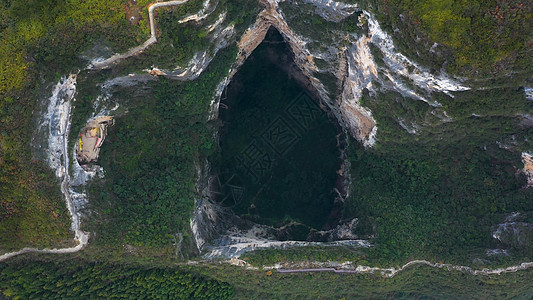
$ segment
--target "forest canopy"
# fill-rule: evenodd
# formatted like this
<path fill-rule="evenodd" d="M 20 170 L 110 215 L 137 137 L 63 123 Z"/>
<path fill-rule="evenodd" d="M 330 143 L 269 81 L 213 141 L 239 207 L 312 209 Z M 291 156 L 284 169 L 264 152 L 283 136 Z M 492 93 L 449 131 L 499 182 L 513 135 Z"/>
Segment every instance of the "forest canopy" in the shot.
<path fill-rule="evenodd" d="M 233 287 L 226 283 L 188 273 L 174 269 L 131 267 L 116 265 L 85 262 L 78 260 L 72 260 L 65 263 L 27 261 L 21 265 L 13 264 L 0 264 L 0 291 L 5 296 L 20 299 L 64 299 L 68 298 L 87 299 L 117 298 L 132 299 L 231 299 L 234 293 Z"/>
<path fill-rule="evenodd" d="M 394 28 L 399 28 L 401 33 L 396 40 L 413 56 L 418 54 L 425 56 L 422 51 L 415 52 L 423 47 L 425 52 L 435 43 L 445 45 L 451 53 L 448 71 L 458 74 L 474 75 L 473 71 L 479 71 L 493 73 L 502 70 L 520 72 L 533 70 L 533 64 L 530 58 L 533 54 L 532 46 L 533 40 L 533 6 L 531 1 L 513 0 L 474 0 L 470 1 L 450 0 L 420 0 L 410 1 L 392 0 L 385 3 L 370 1 L 361 1 L 376 7 L 377 16 L 389 32 L 394 32 Z M 421 37 L 428 41 L 425 46 L 417 41 Z"/>

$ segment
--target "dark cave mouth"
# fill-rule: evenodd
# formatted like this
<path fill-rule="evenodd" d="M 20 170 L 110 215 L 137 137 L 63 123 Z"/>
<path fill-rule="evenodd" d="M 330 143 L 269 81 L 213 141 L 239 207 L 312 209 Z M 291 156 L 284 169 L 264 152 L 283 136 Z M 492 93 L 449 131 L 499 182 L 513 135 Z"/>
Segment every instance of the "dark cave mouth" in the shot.
<path fill-rule="evenodd" d="M 334 228 L 342 216 L 342 193 L 345 181 L 339 173 L 342 163 L 341 154 L 345 144 L 344 135 L 339 126 L 321 107 L 305 77 L 294 63 L 292 51 L 277 29 L 271 27 L 262 43 L 256 48 L 233 78 L 223 94 L 219 110 L 219 118 L 222 123 L 220 130 L 220 156 L 213 165 L 218 181 L 214 200 L 233 211 L 240 219 L 277 228 L 277 235 L 279 240 L 309 240 L 314 232 Z"/>

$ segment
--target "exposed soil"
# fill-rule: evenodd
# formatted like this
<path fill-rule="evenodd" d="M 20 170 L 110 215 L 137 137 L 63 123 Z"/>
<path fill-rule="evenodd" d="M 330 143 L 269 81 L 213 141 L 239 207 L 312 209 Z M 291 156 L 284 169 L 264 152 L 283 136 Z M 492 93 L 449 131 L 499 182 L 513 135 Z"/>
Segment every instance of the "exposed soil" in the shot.
<path fill-rule="evenodd" d="M 122 6 L 124 7 L 126 20 L 132 25 L 138 25 L 140 21 L 141 20 L 142 20 L 141 8 L 137 5 L 137 1 L 135 0 L 129 0 L 127 4 L 127 5 Z"/>
<path fill-rule="evenodd" d="M 92 120 L 82 129 L 79 135 L 78 141 L 76 143 L 76 151 L 77 159 L 80 165 L 83 166 L 87 164 L 96 162 L 98 159 L 100 148 L 106 136 L 106 130 L 108 125 L 112 125 L 113 121 L 112 117 L 108 116 L 103 116 Z"/>

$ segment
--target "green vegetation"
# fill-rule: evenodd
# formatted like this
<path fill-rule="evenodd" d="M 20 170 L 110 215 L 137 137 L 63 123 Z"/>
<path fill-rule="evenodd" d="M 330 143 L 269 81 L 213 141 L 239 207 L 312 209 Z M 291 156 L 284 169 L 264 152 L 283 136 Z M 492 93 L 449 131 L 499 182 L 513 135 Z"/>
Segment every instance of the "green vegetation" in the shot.
<path fill-rule="evenodd" d="M 522 111 L 530 110 L 531 104 L 525 101 L 521 90 L 494 89 L 489 91 L 463 92 L 455 99 L 442 99 L 454 121 L 442 122 L 430 119 L 432 107 L 427 106 L 427 113 L 423 108 L 426 104 L 393 93 L 381 94 L 376 98 L 364 97 L 364 104 L 372 109 L 378 122 L 378 144 L 375 150 L 366 151 L 353 144 L 354 149 L 350 151 L 353 176 L 352 198 L 347 205 L 347 215 L 361 218 L 363 222 L 360 234 L 370 234 L 372 226 L 376 227 L 377 246 L 369 250 L 368 257 L 384 263 L 392 261 L 404 262 L 414 258 L 423 258 L 435 261 L 443 260 L 466 263 L 483 254 L 484 249 L 499 247 L 491 235 L 491 230 L 508 214 L 514 211 L 526 212 L 531 210 L 532 190 L 524 190 L 525 180 L 516 176 L 516 170 L 521 167 L 519 152 L 510 153 L 497 145 L 495 141 L 503 141 L 510 136 L 515 136 L 519 141 L 515 147 L 530 149 L 532 144 L 522 138 L 531 133 L 530 129 L 518 126 L 515 115 Z M 418 124 L 427 123 L 416 135 L 410 135 L 400 127 L 396 118 L 402 118 Z M 532 259 L 530 249 L 514 249 L 515 260 L 528 261 Z M 484 117 L 479 118 L 466 114 L 478 110 Z"/>
<path fill-rule="evenodd" d="M 30 155 L 25 140 L 17 140 L 24 139 L 29 140 L 29 135 L 26 128 L 19 128 L 27 124 L 18 125 L 10 132 L 18 135 L 11 137 L 2 134 L 1 140 L 2 146 L 0 164 L 0 215 L 0 253 L 17 250 L 23 247 L 31 246 L 43 248 L 52 245 L 60 245 L 67 246 L 69 241 L 72 237 L 69 231 L 70 221 L 70 216 L 64 205 L 61 195 L 58 190 L 50 170 L 40 162 L 27 160 Z M 6 116 L 2 113 L 7 113 L 11 111 L 3 111 L 0 115 Z"/>
<path fill-rule="evenodd" d="M 178 6 L 159 9 L 156 21 L 159 34 L 158 42 L 146 50 L 144 60 L 151 65 L 166 69 L 173 69 L 179 66 L 184 67 L 196 52 L 207 49 L 210 41 L 205 32 L 204 26 L 193 25 L 189 23 L 178 23 L 177 20 L 201 9 L 204 1 L 198 0 L 194 0 Z"/>
<path fill-rule="evenodd" d="M 107 51 L 104 56 L 123 51 L 146 40 L 149 34 L 148 17 L 146 6 L 153 1 L 138 1 L 136 5 L 131 1 L 121 0 L 105 1 L 97 0 L 83 1 L 79 0 L 59 1 L 52 0 L 40 1 L 11 0 L 0 2 L 0 181 L 0 251 L 12 250 L 26 246 L 42 247 L 63 245 L 72 238 L 69 229 L 69 216 L 57 187 L 57 182 L 45 163 L 32 157 L 29 144 L 32 132 L 32 111 L 38 111 L 37 100 L 49 96 L 44 81 L 57 81 L 61 75 L 84 68 L 88 62 L 83 56 L 93 57 L 98 54 L 97 48 Z M 172 62 L 183 62 L 202 46 L 206 45 L 205 39 L 198 39 L 199 25 L 176 25 L 175 18 L 199 11 L 203 1 L 190 1 L 187 5 L 159 10 L 162 35 L 151 56 L 155 61 L 163 56 L 173 57 Z M 257 8 L 253 1 L 233 1 L 229 4 L 221 0 L 216 12 L 209 19 L 218 17 L 218 13 L 227 10 L 228 16 L 226 23 L 233 22 L 241 32 L 254 19 Z M 81 127 L 85 116 L 91 115 L 92 101 L 96 96 L 94 87 L 75 107 L 85 111 L 80 113 L 75 112 L 74 132 Z M 139 60 L 134 57 L 126 66 L 149 65 L 151 61 L 144 56 Z M 171 43 L 181 47 L 177 51 L 168 53 Z M 137 21 L 131 22 L 128 16 L 135 16 Z M 183 174 L 189 174 L 190 169 L 186 167 Z M 213 84 L 205 90 L 212 91 Z M 206 106 L 202 106 L 203 116 Z M 158 44 L 166 47 L 157 48 Z"/>
<path fill-rule="evenodd" d="M 156 14 L 156 22 L 158 38 L 157 43 L 153 44 L 142 53 L 122 61 L 114 67 L 114 77 L 119 73 L 125 75 L 131 73 L 137 73 L 141 70 L 156 67 L 162 69 L 173 70 L 177 68 L 185 68 L 196 53 L 206 51 L 208 55 L 213 56 L 215 44 L 213 43 L 214 33 L 233 24 L 237 36 L 240 36 L 249 25 L 254 21 L 259 8 L 254 1 L 244 0 L 219 0 L 215 9 L 204 19 L 198 22 L 192 21 L 184 23 L 176 22 L 188 15 L 196 13 L 202 9 L 204 0 L 192 0 L 182 5 L 159 8 Z M 214 24 L 222 13 L 226 13 L 226 19 L 210 32 L 207 28 Z"/>
<path fill-rule="evenodd" d="M 384 2 L 366 0 L 361 3 L 370 8 L 376 14 L 382 26 L 390 33 L 396 28 L 400 29 L 398 33 L 394 33 L 395 42 L 401 47 L 401 51 L 439 71 L 445 60 L 449 61 L 446 67 L 451 73 L 471 75 L 479 71 L 495 75 L 511 72 L 529 72 L 533 71 L 533 65 L 530 58 L 533 54 L 531 46 L 533 26 L 532 3 L 527 1 L 481 0 L 470 1 L 448 0 L 428 0 L 407 1 L 395 0 Z M 427 51 L 434 42 L 445 45 L 447 49 L 437 49 L 438 55 Z M 415 42 L 421 37 L 423 42 Z"/>
<path fill-rule="evenodd" d="M 215 268 L 209 268 L 209 272 L 221 280 L 226 281 L 235 287 L 235 299 L 263 299 L 267 298 L 290 299 L 314 298 L 323 299 L 367 299 L 402 298 L 406 299 L 419 298 L 454 299 L 502 299 L 507 298 L 530 299 L 533 294 L 533 288 L 530 283 L 533 272 L 531 270 L 508 274 L 487 276 L 474 276 L 456 271 L 450 271 L 421 266 L 412 267 L 391 278 L 383 278 L 378 274 L 345 274 L 321 273 L 280 274 L 274 271 L 271 277 L 266 271 L 244 271 L 240 268 L 223 266 L 218 272 Z"/>
<path fill-rule="evenodd" d="M 205 20 L 198 24 L 191 22 L 181 24 L 175 21 L 193 12 L 195 13 L 201 9 L 204 1 L 200 0 L 194 0 L 182 5 L 163 10 L 159 13 L 156 21 L 160 35 L 158 38 L 158 42 L 145 51 L 142 59 L 144 64 L 172 70 L 178 67 L 185 67 L 194 54 L 201 51 L 208 50 L 208 53 L 212 53 L 213 46 L 212 41 L 213 32 L 208 32 L 207 26 L 215 23 L 221 13 L 226 13 L 226 18 L 224 22 L 219 25 L 220 29 L 233 24 L 237 32 L 242 34 L 245 28 L 253 22 L 258 8 L 254 1 L 242 0 L 234 1 L 217 1 L 217 7 Z"/>
<path fill-rule="evenodd" d="M 365 256 L 362 250 L 353 247 L 343 246 L 304 246 L 285 249 L 272 249 L 256 250 L 242 256 L 242 258 L 252 265 L 260 267 L 265 266 L 271 266 L 278 263 L 289 262 L 303 262 L 308 261 L 325 262 L 329 261 L 344 262 L 351 262 L 355 265 L 360 264 L 366 264 Z"/>
<path fill-rule="evenodd" d="M 236 54 L 236 47 L 232 46 L 227 49 L 221 50 L 215 59 L 197 80 L 188 82 L 172 81 L 162 78 L 149 86 L 150 93 L 131 98 L 132 89 L 127 89 L 115 92 L 115 96 L 130 112 L 116 118 L 116 124 L 109 129 L 109 135 L 102 149 L 101 164 L 107 172 L 103 182 L 93 182 L 91 189 L 91 205 L 89 209 L 98 213 L 98 218 L 89 220 L 91 229 L 99 233 L 94 241 L 95 245 L 106 247 L 118 247 L 118 252 L 126 244 L 136 247 L 163 247 L 170 246 L 178 233 L 183 233 L 185 241 L 190 247 L 187 252 L 194 252 L 194 245 L 190 243 L 189 228 L 189 217 L 194 205 L 195 193 L 194 185 L 196 176 L 195 165 L 214 152 L 216 147 L 213 138 L 213 125 L 208 120 L 208 108 L 217 85 L 227 73 L 230 65 Z"/>
<path fill-rule="evenodd" d="M 0 264 L 0 291 L 4 296 L 20 299 L 80 298 L 87 299 L 117 298 L 132 299 L 231 299 L 234 292 L 231 286 L 227 284 L 186 273 L 176 269 L 162 268 L 135 268 L 123 266 L 79 261 L 70 261 L 66 264 L 61 264 L 57 262 L 41 262 L 34 261 L 21 264 Z"/>
<path fill-rule="evenodd" d="M 91 183 L 87 218 L 82 221 L 83 229 L 92 232 L 89 247 L 79 254 L 49 257 L 56 262 L 45 261 L 46 255 L 31 254 L 0 263 L 0 297 L 27 298 L 69 298 L 156 297 L 221 299 L 308 298 L 402 297 L 469 298 L 532 298 L 531 270 L 497 276 L 478 276 L 420 266 L 411 268 L 388 280 L 377 275 L 293 274 L 249 270 L 218 263 L 176 266 L 171 263 L 194 257 L 197 251 L 190 234 L 189 220 L 195 197 L 196 166 L 207 159 L 220 159 L 213 136 L 220 123 L 207 121 L 208 109 L 218 83 L 225 77 L 237 51 L 234 43 L 228 49 L 221 50 L 201 76 L 194 81 L 180 82 L 159 78 L 140 86 L 115 88 L 111 97 L 122 105 L 102 149 L 101 162 L 107 176 Z M 524 178 L 516 172 L 522 167 L 519 152 L 533 149 L 532 128 L 520 124 L 519 115 L 533 111 L 533 102 L 525 101 L 522 88 L 494 88 L 486 90 L 455 93 L 455 98 L 437 94 L 431 96 L 443 105 L 439 109 L 392 92 L 363 96 L 363 104 L 371 109 L 378 122 L 378 144 L 374 150 L 364 150 L 352 141 L 350 151 L 353 182 L 351 197 L 345 205 L 344 218 L 359 217 L 358 234 L 364 237 L 375 234 L 374 247 L 367 249 L 312 247 L 257 251 L 246 256 L 253 265 L 312 260 L 333 260 L 385 266 L 400 265 L 411 259 L 456 262 L 481 268 L 532 260 L 532 248 L 501 244 L 490 236 L 494 227 L 513 211 L 531 212 L 532 189 L 523 190 Z M 95 48 L 109 47 L 109 53 L 119 52 L 144 41 L 148 35 L 146 5 L 152 1 L 95 0 L 39 1 L 6 0 L 0 2 L 0 252 L 28 246 L 42 247 L 70 245 L 69 218 L 51 170 L 31 154 L 32 113 L 39 110 L 37 99 L 49 96 L 48 83 L 87 64 L 84 54 L 92 56 Z M 477 71 L 523 72 L 506 80 L 504 86 L 518 86 L 531 70 L 531 3 L 512 1 L 419 1 L 409 2 L 393 0 L 376 4 L 375 10 L 389 33 L 397 26 L 401 35 L 394 34 L 401 50 L 438 70 L 447 59 L 449 71 L 459 74 L 472 74 Z M 220 1 L 216 11 L 203 23 L 176 24 L 174 20 L 200 8 L 201 1 L 159 11 L 160 41 L 145 53 L 125 61 L 109 70 L 81 72 L 72 131 L 74 136 L 94 109 L 93 101 L 99 94 L 98 84 L 110 78 L 136 72 L 158 61 L 167 68 L 185 64 L 196 51 L 212 51 L 204 25 L 212 23 L 222 11 L 228 11 L 224 26 L 234 23 L 238 35 L 253 21 L 257 7 L 256 1 Z M 280 3 L 297 32 L 307 32 L 326 45 L 343 43 L 337 34 L 344 29 L 354 33 L 357 14 L 339 23 L 328 22 L 313 14 L 309 19 L 300 17 L 314 8 L 307 4 L 291 11 L 290 3 Z M 487 248 L 508 248 L 512 256 L 480 260 Z M 254 124 L 244 118 L 238 129 L 250 133 Z M 443 44 L 435 56 L 425 50 L 436 41 Z M 330 93 L 337 89 L 332 77 L 323 75 Z M 317 191 L 331 184 L 321 178 L 313 183 Z M 133 24 L 125 18 L 132 13 L 145 18 Z M 398 122 L 417 129 L 417 134 L 408 134 Z M 295 182 L 286 181 L 277 189 L 285 191 Z M 294 155 L 289 161 L 314 158 Z M 268 83 L 282 85 L 277 75 Z M 306 174 L 296 174 L 293 179 L 299 181 Z M 424 43 L 412 43 L 420 35 Z M 311 218 L 305 213 L 294 218 Z M 487 85 L 499 83 L 489 78 Z M 281 96 L 273 90 L 271 97 Z"/>
<path fill-rule="evenodd" d="M 299 34 L 303 34 L 323 43 L 328 46 L 327 42 L 338 44 L 342 42 L 345 35 L 344 31 L 351 33 L 360 33 L 361 29 L 357 26 L 359 14 L 361 13 L 357 12 L 337 22 L 329 21 L 315 13 L 316 8 L 313 4 L 299 3 L 296 5 L 292 2 L 281 2 L 279 5 L 287 19 L 287 22 L 292 29 Z M 306 14 L 307 18 L 301 18 L 301 14 Z"/>
<path fill-rule="evenodd" d="M 26 246 L 34 246 L 39 247 L 65 245 L 65 239 L 72 239 L 69 230 L 69 216 L 57 187 L 57 182 L 45 163 L 32 156 L 29 144 L 32 132 L 32 112 L 38 110 L 37 99 L 44 96 L 39 94 L 43 86 L 41 78 L 57 80 L 57 75 L 72 71 L 86 63 L 78 57 L 82 51 L 100 39 L 110 43 L 118 52 L 136 43 L 138 38 L 144 36 L 141 29 L 130 26 L 124 17 L 124 12 L 121 5 L 124 1 L 81 1 L 77 0 L 61 1 L 36 1 L 14 0 L 0 2 L 0 182 L 0 251 L 12 250 Z"/>
<path fill-rule="evenodd" d="M 24 80 L 32 73 L 28 73 L 29 68 L 39 68 L 49 74 L 55 72 L 65 73 L 80 67 L 84 63 L 79 57 L 80 53 L 100 39 L 111 45 L 115 51 L 122 51 L 138 43 L 146 34 L 145 30 L 137 26 L 132 26 L 125 18 L 125 8 L 121 5 L 125 2 L 121 0 L 105 1 L 82 1 L 78 0 L 60 1 L 51 0 L 45 1 L 3 1 L 5 9 L 2 16 L 0 58 L 2 69 L 0 69 L 0 95 L 15 90 L 20 90 L 24 84 Z"/>
<path fill-rule="evenodd" d="M 533 295 L 533 288 L 530 283 L 533 271 L 529 270 L 499 275 L 481 276 L 474 276 L 460 272 L 437 269 L 425 266 L 413 266 L 391 278 L 384 278 L 377 274 L 358 274 L 311 273 L 285 274 L 263 270 L 249 270 L 224 264 L 201 264 L 194 266 L 173 266 L 146 267 L 137 265 L 122 266 L 64 258 L 60 263 L 43 261 L 43 258 L 32 261 L 19 258 L 14 260 L 0 264 L 0 295 L 22 298 L 73 297 L 80 295 L 85 298 L 127 297 L 132 294 L 136 298 L 143 297 L 152 298 L 167 297 L 174 292 L 180 293 L 175 298 L 193 295 L 194 299 L 227 299 L 233 296 L 234 299 L 295 299 L 310 298 L 327 299 L 382 298 L 491 299 L 530 299 Z"/>

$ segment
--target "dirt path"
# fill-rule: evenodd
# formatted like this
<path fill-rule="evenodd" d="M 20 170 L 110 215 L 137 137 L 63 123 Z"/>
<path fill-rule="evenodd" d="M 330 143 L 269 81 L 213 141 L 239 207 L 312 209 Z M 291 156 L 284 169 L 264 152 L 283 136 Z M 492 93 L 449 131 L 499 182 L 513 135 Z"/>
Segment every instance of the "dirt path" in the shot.
<path fill-rule="evenodd" d="M 70 248 L 50 249 L 24 248 L 16 252 L 12 252 L 4 254 L 0 256 L 0 262 L 10 258 L 17 255 L 31 252 L 36 253 L 52 253 L 56 254 L 67 253 L 73 253 L 78 251 L 82 249 L 87 245 L 88 241 L 88 234 L 79 230 L 77 230 L 76 234 L 77 238 L 75 239 L 79 241 L 79 245 Z"/>
<path fill-rule="evenodd" d="M 156 27 L 155 23 L 154 14 L 155 9 L 162 7 L 170 6 L 174 6 L 184 4 L 190 0 L 174 0 L 176 1 L 161 2 L 153 3 L 148 6 L 149 17 L 150 27 L 150 38 L 146 40 L 143 44 L 130 49 L 126 53 L 120 54 L 116 54 L 107 59 L 100 61 L 92 62 L 91 66 L 88 67 L 89 69 L 94 68 L 98 69 L 107 67 L 119 60 L 130 57 L 143 51 L 148 47 L 157 41 L 156 34 Z"/>
<path fill-rule="evenodd" d="M 354 269 L 317 268 L 307 269 L 277 269 L 277 272 L 282 273 L 295 273 L 318 272 L 329 272 L 349 274 L 378 273 L 379 272 L 384 277 L 389 278 L 393 277 L 402 271 L 412 266 L 419 265 L 425 265 L 436 268 L 444 269 L 450 271 L 454 270 L 463 272 L 474 276 L 483 275 L 499 275 L 503 273 L 517 272 L 518 271 L 533 268 L 533 262 L 526 262 L 516 266 L 512 266 L 505 268 L 500 268 L 492 270 L 486 268 L 480 270 L 476 270 L 471 267 L 438 263 L 434 263 L 424 260 L 414 260 L 409 262 L 397 269 L 393 267 L 389 268 L 383 268 L 364 266 L 359 265 Z"/>

